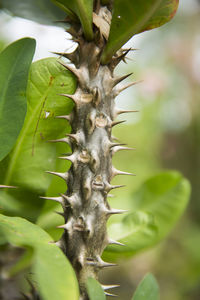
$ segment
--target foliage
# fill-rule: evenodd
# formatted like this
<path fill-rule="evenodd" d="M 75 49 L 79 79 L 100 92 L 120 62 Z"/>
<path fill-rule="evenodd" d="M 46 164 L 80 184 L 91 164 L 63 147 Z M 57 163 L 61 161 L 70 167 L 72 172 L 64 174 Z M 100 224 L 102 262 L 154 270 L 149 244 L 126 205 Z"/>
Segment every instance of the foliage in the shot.
<path fill-rule="evenodd" d="M 33 268 L 37 280 L 39 284 L 39 289 L 45 300 L 60 299 L 60 300 L 73 299 L 75 300 L 79 298 L 78 286 L 75 274 L 72 267 L 60 249 L 55 244 L 51 242 L 51 237 L 37 225 L 33 224 L 22 218 L 16 217 L 9 217 L 0 215 L 0 230 L 1 236 L 3 236 L 5 241 L 15 246 L 22 247 L 29 247 L 33 249 L 33 259 L 32 257 Z"/>
<path fill-rule="evenodd" d="M 137 288 L 132 299 L 133 300 L 158 300 L 160 299 L 159 294 L 159 288 L 158 284 L 156 280 L 152 274 L 147 274 L 143 279 Z"/>
<path fill-rule="evenodd" d="M 15 143 L 18 136 L 23 125 L 26 113 L 26 93 L 27 79 L 29 70 L 35 50 L 35 40 L 27 38 L 18 41 L 14 43 L 1 52 L 0 57 L 0 65 L 1 67 L 0 80 L 0 138 L 1 142 L 0 147 L 0 160 L 2 160 L 10 151 Z"/>
<path fill-rule="evenodd" d="M 38 282 L 40 292 L 44 300 L 61 299 L 78 299 L 78 287 L 76 277 L 70 264 L 62 252 L 51 241 L 50 235 L 38 225 L 32 224 L 39 218 L 38 224 L 42 225 L 41 218 L 45 217 L 46 229 L 51 230 L 57 222 L 57 218 L 52 219 L 51 215 L 56 206 L 47 204 L 42 208 L 44 201 L 38 199 L 39 195 L 44 195 L 51 192 L 55 195 L 62 191 L 63 185 L 56 179 L 52 180 L 44 171 L 62 171 L 66 169 L 66 162 L 56 162 L 56 157 L 67 150 L 66 146 L 47 143 L 46 141 L 63 137 L 70 128 L 66 120 L 59 121 L 54 117 L 62 114 L 69 115 L 73 106 L 71 100 L 59 96 L 58 94 L 73 94 L 76 89 L 76 81 L 74 75 L 59 64 L 55 58 L 49 58 L 33 63 L 28 77 L 29 66 L 33 56 L 35 44 L 32 39 L 23 39 L 11 45 L 0 54 L 0 63 L 4 71 L 0 76 L 0 93 L 7 95 L 2 98 L 5 104 L 1 106 L 2 124 L 7 124 L 7 116 L 5 112 L 13 113 L 8 116 L 12 121 L 2 131 L 0 137 L 3 141 L 0 179 L 2 184 L 9 185 L 17 185 L 20 189 L 14 190 L 6 189 L 0 193 L 0 204 L 3 213 L 0 217 L 0 239 L 2 245 L 8 243 L 26 249 L 28 254 L 25 258 L 25 263 L 21 260 L 21 266 L 25 268 L 31 266 Z M 126 257 L 131 257 L 147 248 L 154 246 L 168 235 L 184 211 L 188 201 L 190 193 L 189 182 L 176 172 L 166 172 L 148 179 L 133 196 L 133 200 L 130 206 L 131 211 L 123 218 L 115 219 L 109 223 L 108 230 L 111 238 L 125 244 L 125 246 L 114 245 L 106 247 L 103 256 L 113 262 Z M 124 43 L 128 41 L 133 35 L 162 25 L 170 20 L 174 16 L 179 2 L 174 0 L 152 1 L 122 1 L 116 0 L 114 4 L 113 13 L 109 37 L 101 59 L 103 64 L 109 63 L 111 59 Z M 92 12 L 93 1 L 77 1 L 53 0 L 61 9 L 57 8 L 50 1 L 44 0 L 39 2 L 19 0 L 17 4 L 2 0 L 1 5 L 16 15 L 46 24 L 53 24 L 57 17 L 63 19 L 65 15 L 62 10 L 76 23 L 80 19 L 86 39 L 91 41 L 93 37 Z M 153 276 L 149 273 L 143 280 L 133 296 L 133 300 L 159 300 L 158 286 Z M 105 295 L 99 283 L 92 278 L 88 278 L 87 287 L 90 300 L 105 300 Z M 26 109 L 25 92 L 27 100 L 27 113 L 25 118 Z M 14 127 L 15 131 L 9 134 Z M 102 1 L 106 4 L 110 1 Z M 5 215 L 19 216 L 10 217 Z M 27 79 L 28 83 L 26 92 Z"/>

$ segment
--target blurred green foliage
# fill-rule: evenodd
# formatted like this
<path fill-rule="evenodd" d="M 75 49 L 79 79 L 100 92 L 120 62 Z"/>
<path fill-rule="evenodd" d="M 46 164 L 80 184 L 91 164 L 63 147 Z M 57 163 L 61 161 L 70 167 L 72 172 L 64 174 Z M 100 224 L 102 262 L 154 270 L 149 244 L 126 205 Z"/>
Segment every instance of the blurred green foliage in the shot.
<path fill-rule="evenodd" d="M 136 152 L 118 153 L 114 159 L 114 165 L 119 169 L 136 173 L 136 177 L 114 179 L 115 183 L 126 184 L 128 188 L 117 192 L 115 198 L 111 199 L 110 203 L 112 207 L 127 209 L 131 207 L 135 209 L 140 198 L 140 190 L 144 190 L 149 178 L 158 174 L 165 169 L 176 169 L 183 173 L 192 184 L 192 194 L 190 206 L 188 211 L 168 239 L 150 252 L 139 257 L 128 264 L 133 266 L 133 271 L 111 271 L 111 280 L 126 283 L 125 290 L 121 289 L 119 293 L 121 299 L 129 299 L 132 294 L 133 284 L 139 281 L 146 271 L 152 271 L 158 279 L 161 289 L 161 300 L 198 300 L 200 296 L 200 255 L 199 251 L 200 243 L 199 231 L 200 209 L 199 199 L 200 161 L 200 123 L 199 84 L 200 78 L 199 71 L 198 34 L 200 9 L 196 1 L 196 10 L 189 12 L 189 7 L 181 11 L 175 20 L 166 27 L 144 36 L 140 43 L 141 52 L 134 52 L 133 56 L 134 62 L 124 67 L 119 72 L 134 70 L 137 77 L 144 78 L 144 84 L 132 91 L 130 108 L 140 109 L 140 113 L 129 119 L 128 125 L 124 125 L 115 130 L 115 135 L 122 141 L 137 148 Z M 60 237 L 61 231 L 54 228 L 62 222 L 61 216 L 53 215 L 53 211 L 61 209 L 54 204 L 44 203 L 38 199 L 39 194 L 35 191 L 38 184 L 43 195 L 48 186 L 47 194 L 53 196 L 65 189 L 60 179 L 48 179 L 50 175 L 42 174 L 39 178 L 37 171 L 33 175 L 33 187 L 21 167 L 21 177 L 13 177 L 13 183 L 21 178 L 22 191 L 18 192 L 9 191 L 4 199 L 6 206 L 9 202 L 11 206 L 5 209 L 7 214 L 16 214 L 11 210 L 16 202 L 21 204 L 22 199 L 29 200 L 24 204 L 33 203 L 42 212 L 37 220 L 39 212 L 27 206 L 27 217 L 39 225 L 55 238 Z M 137 212 L 131 220 L 139 222 L 141 220 L 154 227 L 151 204 L 149 209 Z M 67 147 L 57 146 L 51 146 L 46 143 L 44 149 L 48 148 L 54 160 L 58 153 L 65 152 Z M 33 131 L 37 124 L 33 124 L 27 145 L 24 149 L 32 149 L 32 142 L 30 137 L 34 136 Z M 59 97 L 60 105 L 66 106 L 66 111 L 70 111 L 72 104 Z M 172 206 L 168 209 L 173 213 L 178 193 L 175 189 L 175 197 L 170 198 Z M 63 171 L 67 167 L 56 162 L 53 171 Z M 62 137 L 62 133 L 55 130 L 52 135 L 46 134 L 48 138 Z M 44 111 L 39 125 L 43 131 L 46 120 Z M 122 217 L 112 217 L 109 222 L 109 226 L 118 222 Z M 40 143 L 45 144 L 38 131 L 36 141 L 40 150 Z M 44 84 L 49 83 L 51 73 L 46 77 L 44 69 Z M 10 159 L 8 156 L 2 164 L 2 171 Z M 40 163 L 41 172 L 46 169 L 43 159 Z M 51 98 L 46 112 L 51 112 Z M 50 117 L 52 128 L 56 129 L 54 122 Z M 24 150 L 21 157 L 23 166 Z M 167 221 L 165 226 L 172 226 Z M 67 125 L 62 123 L 66 130 Z M 159 221 L 163 222 L 162 215 Z M 57 72 L 52 65 L 53 71 Z M 72 82 L 72 93 L 74 86 Z M 127 94 L 121 96 L 126 98 Z M 43 153 L 43 158 L 47 154 Z M 32 166 L 27 164 L 27 168 Z"/>

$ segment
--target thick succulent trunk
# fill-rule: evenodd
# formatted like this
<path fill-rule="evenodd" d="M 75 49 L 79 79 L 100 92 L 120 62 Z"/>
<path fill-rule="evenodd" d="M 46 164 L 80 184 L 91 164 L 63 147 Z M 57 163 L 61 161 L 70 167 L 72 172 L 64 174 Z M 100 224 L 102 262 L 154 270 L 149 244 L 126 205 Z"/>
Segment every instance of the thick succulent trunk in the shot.
<path fill-rule="evenodd" d="M 103 261 L 101 257 L 104 248 L 109 244 L 118 243 L 109 239 L 106 230 L 106 224 L 109 217 L 113 214 L 117 214 L 123 211 L 110 208 L 107 198 L 109 192 L 113 189 L 120 187 L 111 185 L 111 181 L 114 176 L 121 174 L 129 174 L 116 170 L 112 165 L 112 157 L 115 152 L 124 149 L 130 149 L 114 142 L 111 135 L 112 127 L 118 123 L 114 121 L 118 114 L 126 112 L 115 108 L 114 99 L 119 92 L 128 86 L 118 84 L 128 76 L 117 78 L 113 74 L 114 67 L 126 56 L 126 51 L 122 51 L 115 57 L 109 65 L 101 65 L 100 60 L 105 41 L 100 28 L 95 27 L 95 39 L 91 42 L 87 42 L 84 38 L 81 29 L 74 25 L 70 31 L 74 39 L 78 44 L 77 50 L 70 54 L 61 54 L 71 60 L 75 67 L 68 66 L 63 64 L 66 68 L 73 72 L 77 78 L 78 86 L 74 95 L 62 95 L 72 99 L 75 105 L 72 113 L 68 116 L 59 116 L 59 118 L 66 118 L 70 123 L 73 131 L 64 138 L 57 141 L 65 142 L 70 144 L 72 150 L 72 154 L 60 158 L 68 160 L 72 163 L 70 169 L 65 173 L 52 173 L 65 179 L 68 187 L 67 192 L 59 197 L 51 199 L 60 202 L 63 208 L 64 214 L 65 224 L 59 227 L 64 228 L 64 232 L 58 244 L 62 249 L 71 262 L 76 272 L 80 287 L 81 295 L 81 299 L 88 299 L 85 284 L 88 277 L 98 278 L 98 273 L 102 268 L 114 265 Z M 99 15 L 109 26 L 110 11 L 105 7 L 97 10 Z"/>

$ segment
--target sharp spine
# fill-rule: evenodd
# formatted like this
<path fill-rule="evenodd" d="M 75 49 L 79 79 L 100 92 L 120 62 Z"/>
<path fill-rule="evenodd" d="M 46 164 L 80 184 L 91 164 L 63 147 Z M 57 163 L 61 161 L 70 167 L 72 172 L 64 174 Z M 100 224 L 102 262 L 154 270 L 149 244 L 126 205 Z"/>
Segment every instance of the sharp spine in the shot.
<path fill-rule="evenodd" d="M 78 100 L 75 94 L 59 94 L 59 96 L 63 96 L 69 98 L 77 105 L 78 104 Z"/>
<path fill-rule="evenodd" d="M 123 146 L 127 145 L 123 143 L 116 143 L 110 142 L 109 146 L 110 148 L 110 149 L 114 147 Z"/>
<path fill-rule="evenodd" d="M 55 213 L 63 217 L 64 218 L 65 218 L 65 214 L 63 212 L 55 211 L 54 210 Z"/>
<path fill-rule="evenodd" d="M 59 138 L 61 139 L 50 140 L 46 141 L 52 143 L 63 142 L 69 144 L 69 139 L 67 138 Z"/>
<path fill-rule="evenodd" d="M 69 223 L 65 223 L 65 224 L 57 226 L 57 228 L 64 229 L 68 231 L 70 227 L 70 224 Z"/>
<path fill-rule="evenodd" d="M 112 185 L 108 183 L 107 182 L 105 190 L 106 190 L 108 194 L 110 190 L 111 191 L 113 189 L 122 188 L 120 187 L 125 187 L 125 185 Z"/>
<path fill-rule="evenodd" d="M 47 197 L 41 196 L 40 197 L 41 199 L 50 200 L 57 202 L 61 204 L 63 204 L 63 200 L 62 197 L 51 197 L 45 196 Z"/>
<path fill-rule="evenodd" d="M 57 157 L 60 159 L 67 160 L 73 163 L 74 163 L 75 159 L 74 155 L 73 154 L 68 156 L 63 156 Z"/>
<path fill-rule="evenodd" d="M 126 122 L 126 120 L 121 120 L 123 121 L 115 121 L 111 123 L 111 127 L 113 127 L 119 124 Z"/>
<path fill-rule="evenodd" d="M 66 136 L 75 141 L 77 142 L 75 143 L 79 143 L 80 142 L 80 138 L 78 134 L 66 134 Z"/>
<path fill-rule="evenodd" d="M 0 188 L 8 188 L 12 189 L 15 188 L 19 188 L 17 186 L 13 186 L 5 185 L 0 185 Z"/>
<path fill-rule="evenodd" d="M 114 92 L 115 96 L 115 97 L 121 93 L 121 92 L 130 87 L 142 82 L 141 80 L 139 81 L 132 82 L 125 84 L 125 85 L 115 89 L 115 94 Z"/>
<path fill-rule="evenodd" d="M 118 147 L 114 147 L 116 148 L 112 149 L 112 154 L 114 154 L 119 151 L 124 150 L 137 150 L 135 148 L 125 147 L 120 146 Z"/>
<path fill-rule="evenodd" d="M 60 61 L 58 61 L 61 65 L 71 72 L 76 76 L 79 81 L 80 79 L 81 74 L 79 70 L 75 68 L 65 64 Z"/>
<path fill-rule="evenodd" d="M 103 290 L 107 290 L 120 287 L 120 285 L 101 285 L 103 289 Z"/>
<path fill-rule="evenodd" d="M 119 175 L 124 175 L 137 176 L 135 174 L 127 172 L 121 171 L 117 169 L 116 170 L 113 166 L 112 171 L 112 177 Z"/>
<path fill-rule="evenodd" d="M 68 173 L 63 173 L 48 171 L 46 171 L 46 173 L 57 176 L 65 180 L 65 182 L 68 178 Z"/>
<path fill-rule="evenodd" d="M 107 296 L 114 297 L 119 297 L 117 295 L 105 292 L 106 297 Z"/>
<path fill-rule="evenodd" d="M 111 239 L 109 239 L 108 242 L 109 244 L 113 244 L 123 246 L 125 246 L 125 244 L 119 242 Z"/>
<path fill-rule="evenodd" d="M 99 257 L 98 256 L 97 260 L 89 259 L 87 259 L 87 265 L 91 265 L 99 268 L 105 268 L 110 267 L 117 266 L 116 264 L 112 264 L 112 263 L 105 262 Z"/>
<path fill-rule="evenodd" d="M 113 83 L 113 87 L 120 83 L 120 82 L 124 80 L 133 74 L 134 73 L 129 73 L 129 74 L 116 78 L 114 78 Z"/>
<path fill-rule="evenodd" d="M 116 110 L 116 115 L 118 115 L 126 113 L 130 113 L 139 112 L 138 110 L 124 110 L 116 109 L 115 112 Z"/>
<path fill-rule="evenodd" d="M 111 210 L 107 209 L 106 212 L 107 215 L 120 214 L 127 213 L 128 211 L 129 210 L 125 210 L 113 209 L 109 209 Z"/>
<path fill-rule="evenodd" d="M 70 114 L 68 115 L 55 116 L 55 118 L 60 119 L 64 119 L 70 122 L 71 122 L 72 116 Z"/>
<path fill-rule="evenodd" d="M 68 59 L 72 62 L 75 62 L 76 61 L 76 57 L 75 52 L 70 53 L 60 52 L 50 52 L 52 53 L 59 56 L 62 56 Z"/>

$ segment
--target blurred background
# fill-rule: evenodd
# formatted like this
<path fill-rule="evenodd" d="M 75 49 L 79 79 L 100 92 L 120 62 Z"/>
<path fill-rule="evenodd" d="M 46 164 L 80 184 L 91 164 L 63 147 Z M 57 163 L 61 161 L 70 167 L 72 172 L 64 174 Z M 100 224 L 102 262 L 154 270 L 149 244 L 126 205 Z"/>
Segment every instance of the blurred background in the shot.
<path fill-rule="evenodd" d="M 194 0 L 180 0 L 179 10 L 175 18 L 169 23 L 158 29 L 153 30 L 134 37 L 125 47 L 132 47 L 138 49 L 131 52 L 126 64 L 120 64 L 116 71 L 120 75 L 133 71 L 132 80 L 144 80 L 141 83 L 123 92 L 117 99 L 118 107 L 139 110 L 139 112 L 125 116 L 127 122 L 115 129 L 114 135 L 130 146 L 136 147 L 136 151 L 116 154 L 114 164 L 118 169 L 135 173 L 136 177 L 117 179 L 115 183 L 126 184 L 127 188 L 117 192 L 115 198 L 111 201 L 111 205 L 123 209 L 123 197 L 134 202 L 133 194 L 144 180 L 165 169 L 179 170 L 191 182 L 192 190 L 191 200 L 188 209 L 168 238 L 157 246 L 122 263 L 116 268 L 102 273 L 102 282 L 113 283 L 120 283 L 119 298 L 125 300 L 130 300 L 134 289 L 146 272 L 152 272 L 159 282 L 162 300 L 200 300 L 200 294 L 200 154 L 200 1 Z M 59 28 L 40 25 L 33 22 L 17 18 L 12 18 L 3 12 L 0 16 L 0 50 L 16 39 L 27 36 L 36 38 L 37 48 L 34 60 L 52 56 L 51 51 L 72 51 L 74 46 L 69 35 Z"/>

